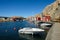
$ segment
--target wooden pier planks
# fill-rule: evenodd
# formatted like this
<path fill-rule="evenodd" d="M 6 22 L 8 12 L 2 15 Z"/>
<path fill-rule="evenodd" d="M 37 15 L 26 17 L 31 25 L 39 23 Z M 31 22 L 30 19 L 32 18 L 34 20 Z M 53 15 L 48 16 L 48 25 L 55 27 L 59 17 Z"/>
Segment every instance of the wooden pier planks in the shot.
<path fill-rule="evenodd" d="M 49 31 L 45 40 L 60 40 L 60 23 L 55 23 L 51 28 Z"/>

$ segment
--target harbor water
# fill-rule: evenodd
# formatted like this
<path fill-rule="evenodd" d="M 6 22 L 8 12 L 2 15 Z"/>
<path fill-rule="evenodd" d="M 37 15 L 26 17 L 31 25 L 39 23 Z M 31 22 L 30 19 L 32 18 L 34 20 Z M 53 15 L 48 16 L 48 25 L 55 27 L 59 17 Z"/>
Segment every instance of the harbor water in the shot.
<path fill-rule="evenodd" d="M 42 34 L 36 35 L 32 35 L 34 36 L 30 35 L 18 34 L 18 30 L 21 28 L 28 27 L 36 27 L 36 25 L 34 25 L 34 24 L 27 21 L 17 21 L 15 22 L 0 22 L 0 40 L 44 40 L 45 39 L 45 35 L 40 35 Z M 42 33 L 45 34 L 45 33 L 46 32 Z M 42 37 L 41 38 L 41 36 L 42 36 Z"/>

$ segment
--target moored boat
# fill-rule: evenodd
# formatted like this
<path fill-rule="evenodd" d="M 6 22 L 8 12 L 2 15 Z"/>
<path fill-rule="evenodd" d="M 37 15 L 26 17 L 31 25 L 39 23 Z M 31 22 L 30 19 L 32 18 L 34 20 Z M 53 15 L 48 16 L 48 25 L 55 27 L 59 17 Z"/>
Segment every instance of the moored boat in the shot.
<path fill-rule="evenodd" d="M 24 28 L 17 31 L 22 34 L 33 34 L 31 35 L 35 34 L 45 31 L 43 29 L 37 28 Z"/>

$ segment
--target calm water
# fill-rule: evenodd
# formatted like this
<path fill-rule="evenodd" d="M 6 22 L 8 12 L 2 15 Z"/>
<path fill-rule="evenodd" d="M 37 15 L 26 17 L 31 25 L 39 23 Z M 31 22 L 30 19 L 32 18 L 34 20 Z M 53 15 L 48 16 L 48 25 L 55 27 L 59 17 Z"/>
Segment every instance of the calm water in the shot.
<path fill-rule="evenodd" d="M 22 21 L 19 21 L 19 22 L 0 22 L 0 40 L 44 40 L 45 37 L 45 35 L 43 35 L 43 37 L 39 36 L 39 35 L 33 35 L 33 36 L 32 35 L 22 35 L 22 34 L 18 34 L 18 31 L 20 28 L 23 28 L 23 27 L 37 27 L 33 23 L 30 23 L 26 21 L 23 21 L 23 22 Z M 44 34 L 44 33 L 43 34 Z"/>

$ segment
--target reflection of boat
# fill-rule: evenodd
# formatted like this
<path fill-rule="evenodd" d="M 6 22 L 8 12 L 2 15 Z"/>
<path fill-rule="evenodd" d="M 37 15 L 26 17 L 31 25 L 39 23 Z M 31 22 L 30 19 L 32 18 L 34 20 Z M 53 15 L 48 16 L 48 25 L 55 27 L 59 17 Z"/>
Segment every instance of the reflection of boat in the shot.
<path fill-rule="evenodd" d="M 45 32 L 40 32 L 40 34 L 34 35 L 33 35 L 21 34 L 19 32 L 19 37 L 23 39 L 30 40 L 44 40 L 45 38 L 45 34 L 46 36 Z"/>
<path fill-rule="evenodd" d="M 19 37 L 23 39 L 30 40 L 34 40 L 34 37 L 30 35 L 23 34 L 19 34 Z"/>
<path fill-rule="evenodd" d="M 38 35 L 34 36 L 25 34 L 19 34 L 19 37 L 23 39 L 30 40 L 37 40 L 44 39 L 42 38 Z"/>
<path fill-rule="evenodd" d="M 45 31 L 43 29 L 37 28 L 25 28 L 18 30 L 19 33 L 26 34 L 35 34 Z"/>

